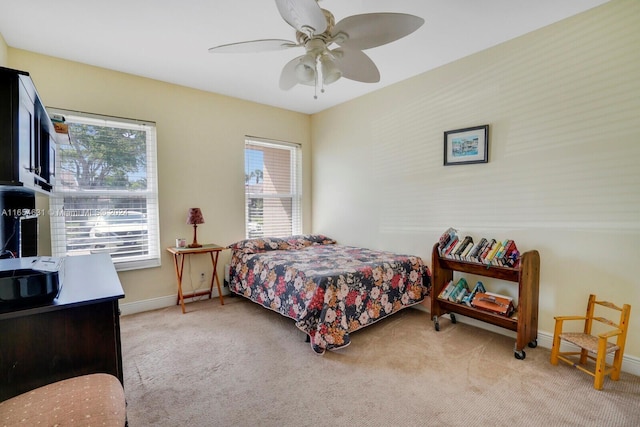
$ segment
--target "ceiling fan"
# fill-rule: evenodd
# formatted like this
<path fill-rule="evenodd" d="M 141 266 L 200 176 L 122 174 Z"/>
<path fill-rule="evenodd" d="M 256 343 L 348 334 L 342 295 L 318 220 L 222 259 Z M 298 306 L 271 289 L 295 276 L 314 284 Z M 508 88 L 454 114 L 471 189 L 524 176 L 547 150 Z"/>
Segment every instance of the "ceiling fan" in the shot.
<path fill-rule="evenodd" d="M 305 54 L 297 57 L 286 64 L 281 73 L 279 84 L 281 89 L 288 90 L 299 84 L 315 86 L 316 92 L 314 98 L 317 98 L 318 86 L 324 93 L 324 86 L 333 83 L 342 77 L 360 82 L 373 83 L 380 81 L 380 73 L 375 64 L 362 50 L 380 46 L 397 40 L 411 34 L 423 25 L 424 19 L 413 15 L 398 13 L 372 13 L 349 16 L 336 23 L 333 14 L 318 5 L 317 0 L 275 0 L 279 12 L 284 20 L 296 30 L 296 42 L 280 39 L 264 39 L 220 45 L 209 49 L 210 53 L 248 53 L 283 50 L 293 48 L 305 48 Z"/>

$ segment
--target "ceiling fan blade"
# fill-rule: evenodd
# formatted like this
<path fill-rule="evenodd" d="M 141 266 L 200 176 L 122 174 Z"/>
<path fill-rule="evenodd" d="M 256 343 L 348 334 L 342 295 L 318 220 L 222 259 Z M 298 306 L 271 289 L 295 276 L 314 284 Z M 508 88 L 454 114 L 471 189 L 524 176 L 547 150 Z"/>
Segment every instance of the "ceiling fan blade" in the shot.
<path fill-rule="evenodd" d="M 295 86 L 298 82 L 296 74 L 296 67 L 300 61 L 303 56 L 299 56 L 288 62 L 283 69 L 280 76 L 279 87 L 283 90 L 289 90 Z"/>
<path fill-rule="evenodd" d="M 261 40 L 257 40 L 242 42 L 221 45 L 207 49 L 211 53 L 251 53 L 282 50 L 294 47 L 298 47 L 299 45 L 289 40 L 277 39 L 263 39 Z"/>
<path fill-rule="evenodd" d="M 378 69 L 374 62 L 363 52 L 359 50 L 346 47 L 342 47 L 331 51 L 335 58 L 334 61 L 336 65 L 342 73 L 342 77 L 352 80 L 367 83 L 375 83 L 380 81 L 380 74 Z"/>
<path fill-rule="evenodd" d="M 398 13 L 370 13 L 350 16 L 337 23 L 332 31 L 334 40 L 339 45 L 355 49 L 363 50 L 383 45 L 395 41 L 412 33 L 423 25 L 424 19 L 413 15 Z"/>
<path fill-rule="evenodd" d="M 326 19 L 322 10 L 315 0 L 276 0 L 276 4 L 280 14 L 287 23 L 297 30 L 303 33 L 320 34 L 326 30 Z"/>

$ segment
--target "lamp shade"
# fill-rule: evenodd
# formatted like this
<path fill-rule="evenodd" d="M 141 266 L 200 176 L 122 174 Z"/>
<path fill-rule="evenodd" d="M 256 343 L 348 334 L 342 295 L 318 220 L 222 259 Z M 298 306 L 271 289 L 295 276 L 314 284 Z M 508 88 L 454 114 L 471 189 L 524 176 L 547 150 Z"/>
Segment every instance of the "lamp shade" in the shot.
<path fill-rule="evenodd" d="M 314 81 L 316 74 L 316 57 L 312 53 L 308 53 L 302 57 L 301 57 L 300 61 L 296 66 L 296 76 L 299 82 L 304 83 L 310 83 Z"/>
<path fill-rule="evenodd" d="M 323 79 L 324 84 L 330 84 L 338 80 L 342 75 L 342 73 L 331 58 L 327 55 L 323 55 L 320 60 Z"/>
<path fill-rule="evenodd" d="M 187 222 L 185 223 L 192 225 L 202 224 L 205 222 L 200 208 L 190 208 L 188 212 Z"/>

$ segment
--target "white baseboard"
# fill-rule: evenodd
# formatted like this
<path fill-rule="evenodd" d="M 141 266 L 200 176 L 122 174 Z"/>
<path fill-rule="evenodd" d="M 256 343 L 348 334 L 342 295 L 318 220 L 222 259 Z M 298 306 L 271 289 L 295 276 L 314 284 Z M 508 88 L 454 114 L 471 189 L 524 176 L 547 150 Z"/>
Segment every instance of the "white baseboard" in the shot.
<path fill-rule="evenodd" d="M 176 304 L 177 295 L 170 295 L 168 296 L 162 297 L 127 303 L 122 303 L 119 305 L 121 313 L 121 315 L 129 315 L 142 312 L 149 311 L 172 306 Z"/>
<path fill-rule="evenodd" d="M 515 332 L 474 319 L 458 314 L 456 314 L 456 321 L 462 323 L 511 337 L 516 338 Z M 640 376 L 640 358 L 627 355 L 623 355 L 622 371 L 638 376 Z M 537 345 L 547 349 L 551 349 L 553 342 L 553 333 L 538 330 Z M 563 343 L 560 350 L 565 351 L 579 351 L 578 347 L 568 343 Z M 608 356 L 607 361 L 610 365 L 612 362 L 612 356 Z M 448 318 L 448 315 L 443 316 Z"/>
<path fill-rule="evenodd" d="M 128 303 L 121 303 L 119 306 L 121 315 L 129 315 L 137 313 L 159 309 L 177 305 L 176 303 L 178 296 L 176 294 L 172 295 Z M 184 300 L 187 303 L 200 300 L 204 298 L 209 298 L 206 296 L 198 296 L 200 297 L 188 298 Z M 223 289 L 222 295 L 224 296 L 228 295 L 228 289 Z M 213 297 L 218 297 L 217 290 L 214 290 Z"/>

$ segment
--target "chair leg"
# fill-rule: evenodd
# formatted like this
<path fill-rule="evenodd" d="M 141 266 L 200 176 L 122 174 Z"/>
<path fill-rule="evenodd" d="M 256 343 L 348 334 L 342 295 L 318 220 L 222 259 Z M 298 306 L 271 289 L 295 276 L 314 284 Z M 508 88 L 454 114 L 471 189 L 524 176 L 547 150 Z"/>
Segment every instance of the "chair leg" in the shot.
<path fill-rule="evenodd" d="M 600 391 L 603 387 L 604 379 L 606 367 L 606 342 L 607 342 L 605 338 L 600 338 L 599 341 L 595 370 L 594 388 Z"/>
<path fill-rule="evenodd" d="M 620 376 L 622 361 L 623 354 L 621 348 L 614 353 L 613 365 L 613 369 L 610 375 L 611 380 L 615 381 L 619 380 Z"/>
<path fill-rule="evenodd" d="M 582 348 L 580 358 L 579 360 L 581 365 L 586 365 L 587 361 L 588 351 Z"/>
<path fill-rule="evenodd" d="M 551 365 L 558 365 L 558 356 L 560 348 L 561 341 L 559 335 L 562 329 L 562 321 L 556 321 L 554 335 L 552 343 L 552 347 L 550 361 Z"/>

